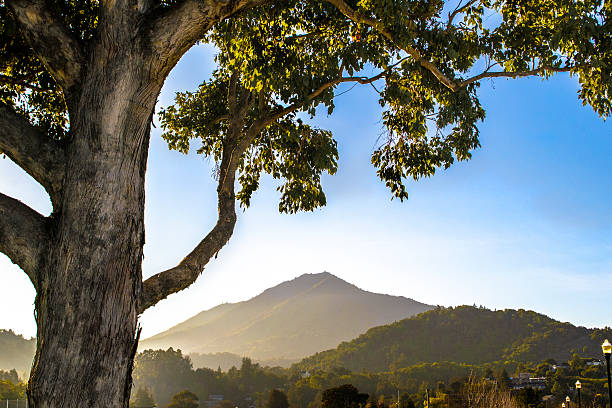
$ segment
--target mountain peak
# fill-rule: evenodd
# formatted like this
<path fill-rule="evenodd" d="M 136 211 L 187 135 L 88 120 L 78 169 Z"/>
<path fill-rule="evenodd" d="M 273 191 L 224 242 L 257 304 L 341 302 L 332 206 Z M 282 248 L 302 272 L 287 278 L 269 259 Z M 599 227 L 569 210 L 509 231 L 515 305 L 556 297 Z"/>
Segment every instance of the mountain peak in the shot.
<path fill-rule="evenodd" d="M 297 359 L 335 346 L 343 341 L 349 340 L 364 332 L 371 327 L 396 321 L 432 309 L 432 307 L 407 298 L 373 293 L 365 291 L 324 270 L 324 273 L 304 274 L 266 290 L 250 300 L 233 304 L 225 304 L 203 312 L 166 331 L 141 342 L 141 348 L 179 348 L 185 352 L 209 353 L 228 352 L 260 359 L 278 358 Z"/>

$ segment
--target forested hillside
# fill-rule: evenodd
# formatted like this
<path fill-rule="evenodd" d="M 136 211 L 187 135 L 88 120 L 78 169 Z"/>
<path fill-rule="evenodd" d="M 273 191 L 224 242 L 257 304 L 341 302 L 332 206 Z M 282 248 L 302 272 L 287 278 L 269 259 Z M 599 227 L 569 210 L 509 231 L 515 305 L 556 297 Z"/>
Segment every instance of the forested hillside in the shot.
<path fill-rule="evenodd" d="M 32 363 L 35 350 L 35 339 L 25 339 L 23 336 L 15 334 L 12 330 L 8 330 L 0 329 L 0 370 L 7 370 L 16 369 L 20 374 L 29 373 Z"/>
<path fill-rule="evenodd" d="M 461 306 L 454 308 L 438 308 L 413 317 L 390 324 L 373 328 L 352 341 L 341 343 L 337 348 L 316 354 L 301 361 L 296 367 L 311 370 L 328 370 L 334 367 L 342 367 L 355 371 L 379 372 L 402 368 L 423 362 L 439 362 L 446 361 L 470 364 L 510 361 L 519 362 L 536 362 L 551 358 L 560 361 L 568 361 L 574 352 L 583 356 L 601 358 L 601 344 L 604 338 L 612 336 L 612 329 L 589 329 L 559 322 L 534 311 L 514 310 L 493 311 L 483 308 Z"/>

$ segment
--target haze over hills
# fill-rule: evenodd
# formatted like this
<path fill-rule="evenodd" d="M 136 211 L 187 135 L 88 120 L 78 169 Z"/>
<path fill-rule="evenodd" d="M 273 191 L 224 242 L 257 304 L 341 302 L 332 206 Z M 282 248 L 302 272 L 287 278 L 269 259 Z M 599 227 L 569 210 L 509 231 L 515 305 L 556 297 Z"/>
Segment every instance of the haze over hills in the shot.
<path fill-rule="evenodd" d="M 352 341 L 343 343 L 334 349 L 318 353 L 301 361 L 297 366 L 305 370 L 328 370 L 335 367 L 343 367 L 353 371 L 379 372 L 406 368 L 422 363 L 448 362 L 474 365 L 498 362 L 540 362 L 551 358 L 559 362 L 568 361 L 574 352 L 583 357 L 601 358 L 601 344 L 605 338 L 612 338 L 612 328 L 590 329 L 560 322 L 532 311 L 506 309 L 498 311 L 468 306 L 460 306 L 453 308 L 437 308 L 422 314 L 387 325 L 373 328 Z"/>
<path fill-rule="evenodd" d="M 31 368 L 36 346 L 36 339 L 25 339 L 23 336 L 15 334 L 12 330 L 6 330 L 0 329 L 0 370 L 9 371 L 7 370 L 16 369 L 21 376 L 29 372 Z"/>
<path fill-rule="evenodd" d="M 186 353 L 214 353 L 227 352 L 260 360 L 294 361 L 322 350 L 337 346 L 340 342 L 352 339 L 372 327 L 389 323 L 427 311 L 434 307 L 407 298 L 367 292 L 329 273 L 325 272 L 317 274 L 306 274 L 268 289 L 250 300 L 232 304 L 223 304 L 201 313 L 157 335 L 141 341 L 139 349 L 179 348 Z"/>

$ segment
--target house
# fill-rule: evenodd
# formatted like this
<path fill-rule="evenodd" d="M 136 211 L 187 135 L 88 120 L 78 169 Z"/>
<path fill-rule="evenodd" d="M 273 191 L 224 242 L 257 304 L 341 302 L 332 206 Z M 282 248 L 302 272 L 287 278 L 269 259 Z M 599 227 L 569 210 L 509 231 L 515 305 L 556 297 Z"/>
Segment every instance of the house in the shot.
<path fill-rule="evenodd" d="M 586 363 L 587 366 L 603 366 L 604 364 L 604 362 L 600 360 L 596 359 L 589 359 Z"/>
<path fill-rule="evenodd" d="M 511 379 L 512 381 L 512 389 L 517 390 L 525 388 L 531 388 L 535 389 L 542 390 L 546 388 L 546 377 L 532 377 L 533 373 L 525 372 L 523 373 L 519 373 L 519 376 Z"/>
<path fill-rule="evenodd" d="M 215 408 L 220 402 L 224 400 L 224 395 L 216 394 L 211 394 L 208 396 L 208 400 L 202 402 L 201 406 L 205 406 L 207 408 Z"/>
<path fill-rule="evenodd" d="M 552 370 L 555 371 L 558 369 L 568 369 L 570 368 L 569 364 L 565 363 L 561 363 L 552 366 Z"/>

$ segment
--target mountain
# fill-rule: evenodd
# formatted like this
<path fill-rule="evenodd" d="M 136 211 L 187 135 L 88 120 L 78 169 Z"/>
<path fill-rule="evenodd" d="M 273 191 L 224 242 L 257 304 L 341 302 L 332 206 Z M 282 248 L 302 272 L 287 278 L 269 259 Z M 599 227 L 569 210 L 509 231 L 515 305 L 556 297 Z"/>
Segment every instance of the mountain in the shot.
<path fill-rule="evenodd" d="M 568 361 L 574 352 L 584 357 L 602 358 L 601 344 L 605 338 L 612 338 L 612 329 L 589 329 L 558 321 L 532 311 L 518 310 L 493 311 L 469 306 L 461 306 L 454 308 L 436 308 L 425 313 L 387 325 L 373 328 L 352 341 L 340 344 L 336 349 L 320 352 L 301 361 L 296 367 L 305 370 L 328 370 L 334 367 L 342 367 L 355 371 L 379 372 L 405 368 L 419 363 L 450 362 L 466 364 L 477 364 L 508 361 L 517 362 L 540 362 L 549 358 L 560 362 Z"/>
<path fill-rule="evenodd" d="M 325 272 L 317 274 L 305 274 L 293 280 L 282 283 L 247 301 L 231 304 L 224 304 L 202 312 L 162 333 L 141 341 L 140 349 L 177 347 L 186 353 L 213 353 L 226 352 L 251 357 L 257 360 L 282 359 L 294 361 L 316 352 L 334 347 L 342 341 L 349 340 L 364 332 L 371 327 L 392 322 L 432 309 L 433 307 L 407 298 L 367 292 L 329 273 Z"/>
<path fill-rule="evenodd" d="M 16 369 L 20 374 L 29 373 L 34 356 L 36 343 L 35 339 L 25 339 L 23 336 L 15 334 L 12 330 L 6 330 L 0 329 L 0 370 L 7 370 Z"/>

